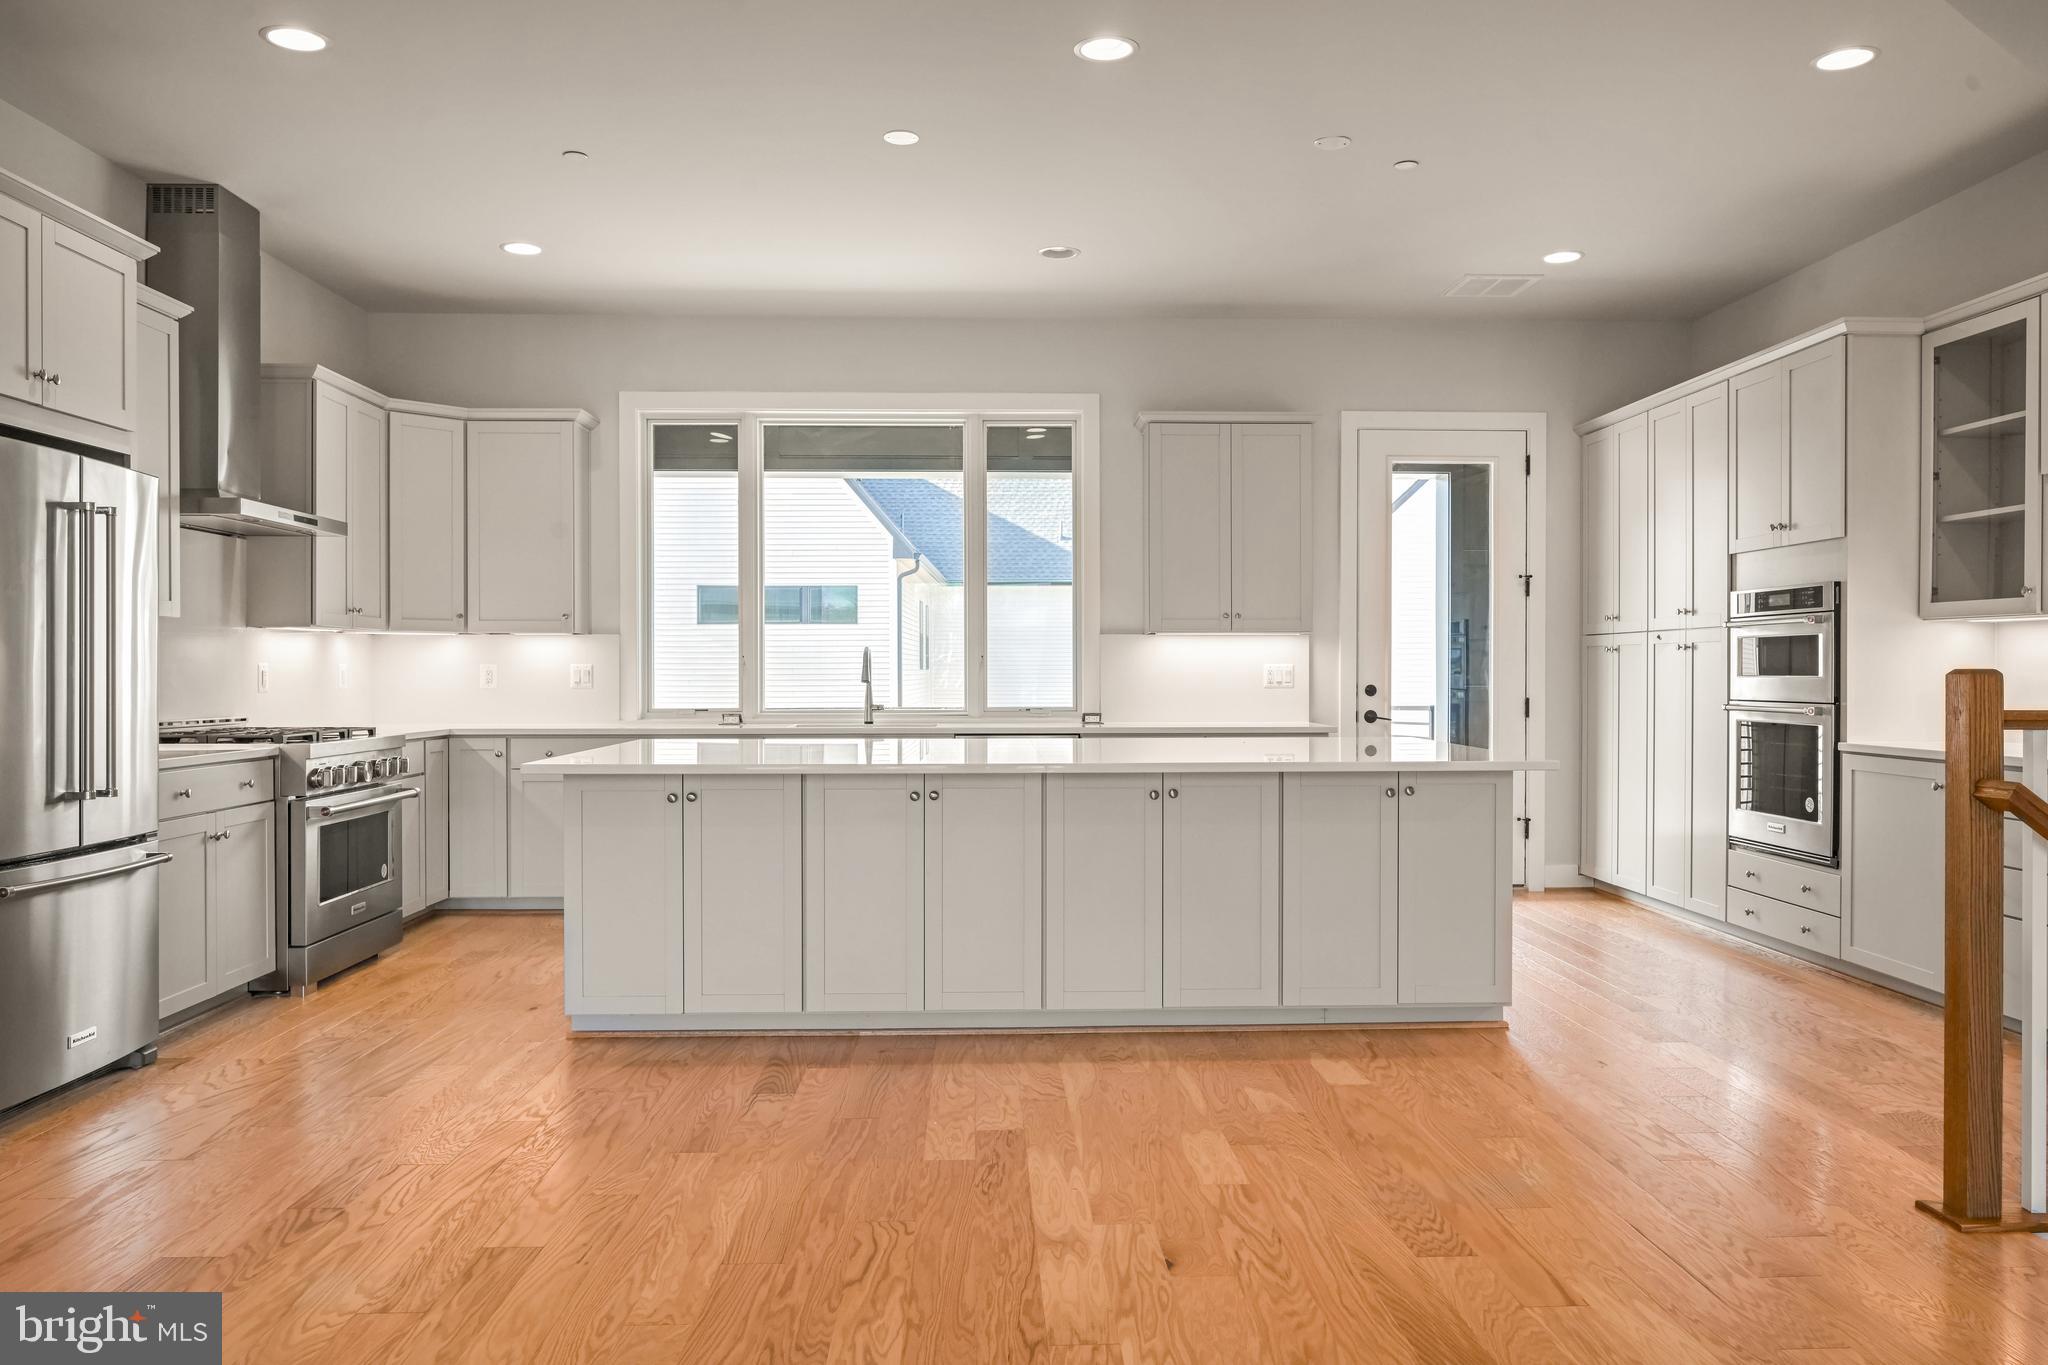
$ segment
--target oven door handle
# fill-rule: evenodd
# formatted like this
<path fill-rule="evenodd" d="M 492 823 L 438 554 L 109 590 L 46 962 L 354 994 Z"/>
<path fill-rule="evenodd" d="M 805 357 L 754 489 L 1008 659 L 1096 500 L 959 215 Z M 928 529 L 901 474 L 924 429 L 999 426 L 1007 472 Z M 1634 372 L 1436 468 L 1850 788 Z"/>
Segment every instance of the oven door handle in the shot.
<path fill-rule="evenodd" d="M 370 798 L 344 804 L 315 807 L 311 813 L 322 818 L 420 797 L 420 791 L 408 787 Z"/>

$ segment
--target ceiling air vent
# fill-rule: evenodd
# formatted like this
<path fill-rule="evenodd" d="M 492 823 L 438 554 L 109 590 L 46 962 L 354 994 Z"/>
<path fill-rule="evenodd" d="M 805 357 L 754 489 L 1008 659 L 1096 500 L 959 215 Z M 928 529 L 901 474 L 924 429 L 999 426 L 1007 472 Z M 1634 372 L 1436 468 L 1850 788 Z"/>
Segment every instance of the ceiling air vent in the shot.
<path fill-rule="evenodd" d="M 1523 292 L 1543 277 L 1536 274 L 1469 274 L 1462 277 L 1445 291 L 1445 296 L 1455 298 L 1507 298 Z"/>
<path fill-rule="evenodd" d="M 154 214 L 189 215 L 216 213 L 216 186 L 209 184 L 170 184 L 150 184 L 148 212 Z"/>

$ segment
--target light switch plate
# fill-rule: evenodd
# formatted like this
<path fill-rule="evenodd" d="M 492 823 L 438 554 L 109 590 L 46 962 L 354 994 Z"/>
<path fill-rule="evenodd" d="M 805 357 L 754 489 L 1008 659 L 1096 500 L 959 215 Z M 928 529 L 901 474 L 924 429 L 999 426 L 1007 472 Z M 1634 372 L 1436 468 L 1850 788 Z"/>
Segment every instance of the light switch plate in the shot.
<path fill-rule="evenodd" d="M 498 685 L 498 666 L 494 663 L 486 663 L 479 666 L 479 687 L 483 689 L 495 689 Z"/>
<path fill-rule="evenodd" d="M 1294 664 L 1267 664 L 1264 668 L 1264 687 L 1270 689 L 1290 689 L 1294 687 Z"/>
<path fill-rule="evenodd" d="M 594 664 L 586 663 L 571 663 L 569 686 L 573 689 L 590 689 L 594 687 Z"/>
<path fill-rule="evenodd" d="M 266 662 L 259 662 L 257 666 L 258 677 L 257 682 L 257 692 L 266 694 L 270 689 L 270 665 Z"/>

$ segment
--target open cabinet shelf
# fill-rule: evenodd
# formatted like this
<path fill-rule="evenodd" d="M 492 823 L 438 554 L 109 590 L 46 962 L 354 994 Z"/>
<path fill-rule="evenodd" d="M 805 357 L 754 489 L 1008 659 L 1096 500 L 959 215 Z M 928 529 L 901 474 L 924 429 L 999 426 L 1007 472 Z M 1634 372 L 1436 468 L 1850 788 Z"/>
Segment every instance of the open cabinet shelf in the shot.
<path fill-rule="evenodd" d="M 2040 612 L 2042 486 L 2036 420 L 2040 375 L 2039 300 L 2031 300 L 1928 334 L 1923 340 L 1923 477 L 1922 616 L 1927 617 L 2029 616 Z"/>

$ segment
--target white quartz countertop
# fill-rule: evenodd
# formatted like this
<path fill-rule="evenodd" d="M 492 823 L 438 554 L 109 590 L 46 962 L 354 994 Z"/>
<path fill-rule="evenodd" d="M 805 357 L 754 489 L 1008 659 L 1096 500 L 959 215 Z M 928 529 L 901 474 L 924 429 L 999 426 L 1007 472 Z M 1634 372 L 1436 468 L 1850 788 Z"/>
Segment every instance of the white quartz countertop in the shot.
<path fill-rule="evenodd" d="M 892 719 L 884 715 L 872 727 L 854 721 L 752 721 L 739 725 L 659 721 L 532 725 L 418 725 L 381 728 L 379 734 L 412 740 L 456 736 L 586 736 L 720 738 L 760 736 L 950 738 L 965 735 L 1085 735 L 1089 737 L 1329 736 L 1336 727 L 1317 723 L 1214 724 L 1125 722 L 1083 726 L 1072 717 L 1055 721 L 958 718 L 944 721 Z"/>
<path fill-rule="evenodd" d="M 237 760 L 269 759 L 277 754 L 279 746 L 272 744 L 210 744 L 179 743 L 159 745 L 159 771 L 214 764 Z"/>
<path fill-rule="evenodd" d="M 986 773 L 1125 773 L 1186 772 L 1369 773 L 1418 771 L 1501 772 L 1557 769 L 1557 762 L 1545 760 L 1352 759 L 1340 741 L 1324 736 L 1109 737 L 1007 736 L 979 738 L 757 737 L 639 739 L 527 763 L 520 770 L 530 776 L 817 774 L 857 769 Z"/>

